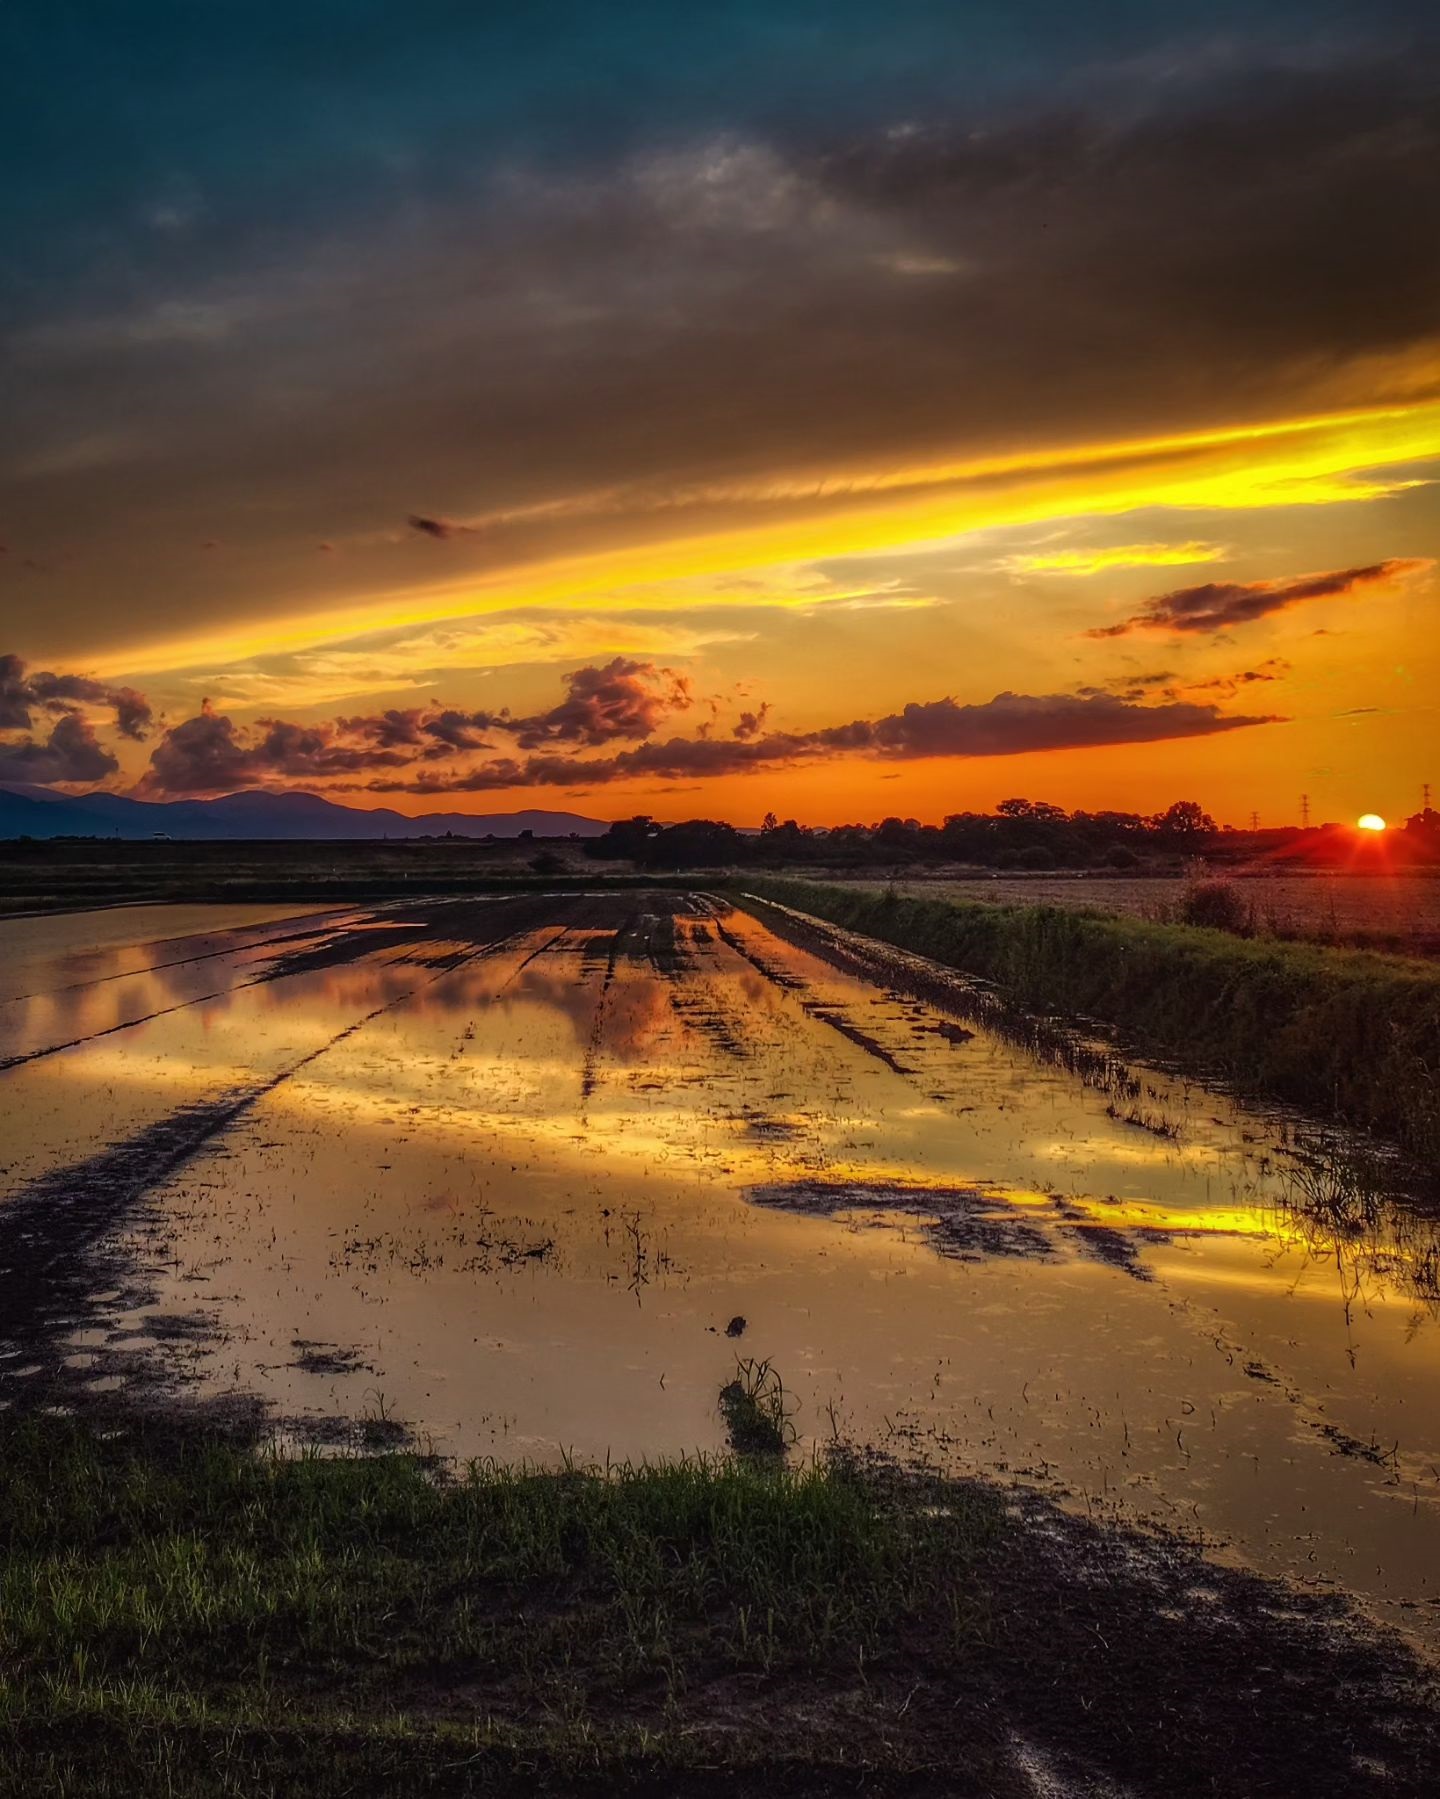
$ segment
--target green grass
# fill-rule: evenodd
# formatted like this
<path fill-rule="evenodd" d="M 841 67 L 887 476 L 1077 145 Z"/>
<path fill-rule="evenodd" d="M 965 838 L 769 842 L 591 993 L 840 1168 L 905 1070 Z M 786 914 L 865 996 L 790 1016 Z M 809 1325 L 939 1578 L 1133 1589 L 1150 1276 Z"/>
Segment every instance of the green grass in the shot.
<path fill-rule="evenodd" d="M 912 898 L 813 882 L 762 879 L 743 882 L 746 890 L 996 983 L 1010 1002 L 1044 1013 L 1092 1018 L 1120 1028 L 1154 1053 L 1226 1076 L 1246 1091 L 1291 1102 L 1381 1133 L 1424 1159 L 1440 1158 L 1440 968 L 1419 960 L 1291 942 L 1238 938 L 1222 931 L 1110 917 L 1058 908 Z"/>
<path fill-rule="evenodd" d="M 794 1471 L 744 1458 L 552 1473 L 478 1465 L 455 1475 L 408 1455 L 287 1460 L 203 1435 L 99 1437 L 73 1421 L 0 1415 L 0 1795 L 125 1796 L 555 1793 L 948 1795 L 948 1799 L 1033 1799 L 1034 1785 L 1015 1760 L 1017 1732 L 1055 1765 L 1161 1799 L 1306 1793 L 1308 1799 L 1389 1799 L 1426 1791 L 1440 1742 L 1429 1679 L 1403 1649 L 1355 1626 L 1333 1599 L 1302 1597 L 1043 1508 L 1026 1524 L 1001 1491 L 842 1460 Z"/>
<path fill-rule="evenodd" d="M 215 1441 L 110 1444 L 61 1421 L 38 1419 L 0 1427 L 0 1778 L 0 1792 L 166 1792 L 261 1791 L 276 1768 L 307 1792 L 376 1791 L 393 1777 L 467 1791 L 475 1779 L 546 1768 L 557 1777 L 705 1760 L 714 1682 L 856 1682 L 904 1629 L 922 1629 L 945 1656 L 966 1654 L 977 1609 L 972 1560 L 999 1513 L 977 1494 L 925 1512 L 875 1482 L 835 1468 L 761 1472 L 749 1464 L 698 1460 L 596 1473 L 517 1471 L 483 1464 L 446 1479 L 414 1457 L 276 1459 Z M 760 1731 L 739 1760 L 772 1751 Z"/>

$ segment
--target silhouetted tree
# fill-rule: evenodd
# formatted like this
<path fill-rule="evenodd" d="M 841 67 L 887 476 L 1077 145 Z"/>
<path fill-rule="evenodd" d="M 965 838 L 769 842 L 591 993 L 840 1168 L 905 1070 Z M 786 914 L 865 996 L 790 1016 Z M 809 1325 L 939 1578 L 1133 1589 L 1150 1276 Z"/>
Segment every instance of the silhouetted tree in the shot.
<path fill-rule="evenodd" d="M 616 821 L 601 836 L 587 840 L 585 854 L 596 859 L 628 859 L 643 863 L 650 840 L 659 833 L 660 828 L 649 815 L 637 815 L 628 820 Z"/>
<path fill-rule="evenodd" d="M 1215 820 L 1194 801 L 1177 801 L 1151 821 L 1152 829 L 1161 837 L 1177 843 L 1190 844 L 1216 832 Z"/>

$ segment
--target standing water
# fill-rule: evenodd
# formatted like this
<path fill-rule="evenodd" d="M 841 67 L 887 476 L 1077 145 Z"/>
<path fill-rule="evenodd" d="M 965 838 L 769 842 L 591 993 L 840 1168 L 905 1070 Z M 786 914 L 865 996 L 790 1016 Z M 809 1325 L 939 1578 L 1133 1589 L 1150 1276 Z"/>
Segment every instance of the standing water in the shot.
<path fill-rule="evenodd" d="M 1290 1126 L 1203 1087 L 1144 1070 L 1123 1094 L 898 990 L 885 966 L 838 968 L 757 917 L 694 894 L 615 892 L 415 904 L 303 917 L 283 908 L 172 908 L 8 922 L 0 1033 L 0 1220 L 5 1225 L 0 1399 L 24 1392 L 68 1405 L 130 1403 L 259 1415 L 282 1433 L 326 1441 L 410 1434 L 445 1454 L 539 1461 L 655 1456 L 724 1444 L 716 1397 L 741 1355 L 768 1359 L 784 1378 L 801 1449 L 836 1435 L 944 1466 L 1042 1486 L 1087 1511 L 1179 1526 L 1261 1570 L 1342 1588 L 1421 1638 L 1440 1630 L 1440 1231 L 1373 1174 L 1359 1188 L 1334 1156 L 1298 1149 Z"/>

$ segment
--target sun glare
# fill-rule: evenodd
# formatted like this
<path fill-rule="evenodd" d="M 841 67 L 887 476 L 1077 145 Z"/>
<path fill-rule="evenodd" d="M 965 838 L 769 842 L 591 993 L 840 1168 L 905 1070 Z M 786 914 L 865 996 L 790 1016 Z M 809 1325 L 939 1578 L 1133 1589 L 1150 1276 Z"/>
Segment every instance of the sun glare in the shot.
<path fill-rule="evenodd" d="M 1386 822 L 1384 818 L 1375 813 L 1368 813 L 1361 816 L 1357 821 L 1357 827 L 1361 830 L 1371 832 L 1383 832 L 1386 828 Z"/>

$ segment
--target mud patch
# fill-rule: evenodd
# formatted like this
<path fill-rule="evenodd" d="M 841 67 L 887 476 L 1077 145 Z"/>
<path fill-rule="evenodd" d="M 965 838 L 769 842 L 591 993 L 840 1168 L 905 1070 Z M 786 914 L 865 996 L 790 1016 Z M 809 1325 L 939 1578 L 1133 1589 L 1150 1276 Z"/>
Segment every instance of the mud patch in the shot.
<path fill-rule="evenodd" d="M 1190 1793 L 1421 1794 L 1426 1788 L 1436 1735 L 1434 1681 L 1392 1639 L 1375 1636 L 1336 1594 L 1304 1593 L 1213 1565 L 1182 1539 L 1100 1527 L 1018 1494 L 1013 1501 L 1020 1528 L 998 1534 L 986 1573 L 1006 1599 L 995 1609 L 991 1652 L 1011 1671 L 1008 1706 L 1016 1721 L 1034 1717 L 1034 1686 L 1026 1695 L 1025 1672 L 1055 1668 L 1036 1745 L 1066 1794 L 1114 1794 L 1114 1786 L 1087 1784 L 1091 1770 L 1137 1794 L 1152 1791 L 1158 1770 L 1167 1769 L 1162 1788 Z M 1176 1741 L 1185 1743 L 1183 1773 L 1172 1760 Z"/>
<path fill-rule="evenodd" d="M 741 1127 L 746 1137 L 753 1141 L 763 1143 L 788 1143 L 804 1138 L 807 1132 L 807 1122 L 802 1118 L 774 1115 L 758 1109 L 750 1108 L 741 1113 Z"/>
<path fill-rule="evenodd" d="M 1093 1220 L 1074 1202 L 1036 1196 L 1022 1210 L 1003 1193 L 982 1183 L 970 1186 L 816 1179 L 754 1186 L 746 1194 L 753 1204 L 822 1219 L 854 1214 L 879 1227 L 916 1222 L 930 1247 L 947 1258 L 970 1261 L 999 1256 L 1054 1262 L 1076 1253 L 1143 1282 L 1155 1279 L 1141 1258 L 1145 1243 L 1169 1240 L 1169 1232 L 1121 1229 Z"/>
<path fill-rule="evenodd" d="M 1058 1252 L 1047 1233 L 981 1187 L 950 1187 L 858 1182 L 828 1182 L 816 1180 L 750 1187 L 746 1195 L 755 1205 L 817 1218 L 830 1218 L 850 1214 L 869 1214 L 875 1223 L 892 1224 L 907 1217 L 918 1222 L 932 1248 L 949 1259 L 972 1260 L 1002 1256 L 1044 1260 L 1054 1258 Z"/>
<path fill-rule="evenodd" d="M 260 985 L 315 971 L 347 965 L 373 953 L 386 939 L 388 933 L 423 931 L 423 922 L 377 921 L 350 926 L 338 931 L 319 942 L 278 956 L 256 979 Z"/>
<path fill-rule="evenodd" d="M 878 1060 L 897 1074 L 908 1075 L 915 1072 L 903 1066 L 890 1050 L 855 1023 L 841 1006 L 813 1001 L 801 1001 L 807 1014 L 825 1024 Z"/>
<path fill-rule="evenodd" d="M 330 1257 L 331 1270 L 351 1274 L 378 1274 L 384 1266 L 397 1267 L 417 1276 L 448 1270 L 456 1273 L 486 1275 L 502 1270 L 554 1261 L 558 1249 L 553 1238 L 546 1236 L 527 1239 L 479 1225 L 458 1224 L 441 1233 L 430 1228 L 350 1235 Z"/>
<path fill-rule="evenodd" d="M 1078 1222 L 1067 1227 L 1067 1234 L 1083 1255 L 1117 1269 L 1139 1280 L 1149 1281 L 1154 1278 L 1141 1260 L 1139 1248 L 1134 1236 L 1107 1226 L 1088 1222 Z"/>
<path fill-rule="evenodd" d="M 359 1350 L 313 1340 L 297 1338 L 292 1340 L 291 1347 L 298 1353 L 289 1366 L 303 1373 L 320 1376 L 337 1376 L 360 1372 L 375 1373 L 374 1369 L 365 1361 Z"/>

